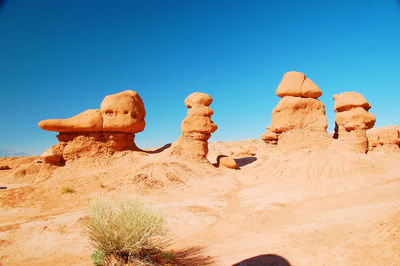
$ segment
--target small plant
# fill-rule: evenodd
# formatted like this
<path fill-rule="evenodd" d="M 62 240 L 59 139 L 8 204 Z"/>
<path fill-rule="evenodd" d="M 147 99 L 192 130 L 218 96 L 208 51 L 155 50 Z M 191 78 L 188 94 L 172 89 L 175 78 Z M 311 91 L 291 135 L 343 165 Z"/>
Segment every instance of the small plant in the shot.
<path fill-rule="evenodd" d="M 115 261 L 119 263 L 132 263 L 135 265 L 150 265 L 169 261 L 174 255 L 162 252 L 163 242 L 160 237 L 164 233 L 163 229 L 164 219 L 159 210 L 152 206 L 147 205 L 138 199 L 128 199 L 113 201 L 100 196 L 89 200 L 89 215 L 86 230 L 93 247 L 96 249 L 92 256 L 93 264 L 100 265 L 114 264 Z"/>
<path fill-rule="evenodd" d="M 74 191 L 73 189 L 68 186 L 62 186 L 60 193 L 62 194 L 69 193 L 73 193 Z"/>
<path fill-rule="evenodd" d="M 106 257 L 103 251 L 99 250 L 95 250 L 91 257 L 94 265 L 99 266 L 104 265 L 104 263 L 106 259 Z"/>

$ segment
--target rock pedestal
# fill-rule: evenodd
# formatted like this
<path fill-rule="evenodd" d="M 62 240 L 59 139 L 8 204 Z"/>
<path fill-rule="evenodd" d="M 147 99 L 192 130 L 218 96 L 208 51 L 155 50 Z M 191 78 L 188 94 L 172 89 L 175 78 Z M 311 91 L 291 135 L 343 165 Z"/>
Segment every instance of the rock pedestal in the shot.
<path fill-rule="evenodd" d="M 345 148 L 352 151 L 364 153 L 368 152 L 368 140 L 366 130 L 371 128 L 375 125 L 376 117 L 367 111 L 372 107 L 367 100 L 360 94 L 356 92 L 343 92 L 343 93 L 332 96 L 335 101 L 334 111 L 336 112 L 335 121 L 335 129 L 334 138 L 339 140 L 341 145 Z"/>
<path fill-rule="evenodd" d="M 145 126 L 145 110 L 143 102 L 139 95 L 130 89 L 113 95 L 106 96 L 102 102 L 100 109 L 90 109 L 70 118 L 64 119 L 57 119 L 43 120 L 38 124 L 42 129 L 50 131 L 56 131 L 60 133 L 57 137 L 60 143 L 53 146 L 42 154 L 41 159 L 45 162 L 56 165 L 61 165 L 66 161 L 78 158 L 82 156 L 92 156 L 105 153 L 111 154 L 116 151 L 129 150 L 139 150 L 134 142 L 135 134 L 144 130 Z"/>
<path fill-rule="evenodd" d="M 295 144 L 304 143 L 311 138 L 318 137 L 326 138 L 327 120 L 325 114 L 325 107 L 323 103 L 317 99 L 322 93 L 312 80 L 305 77 L 306 76 L 302 73 L 292 71 L 284 74 L 283 78 L 276 91 L 277 96 L 282 98 L 272 112 L 271 125 L 267 127 L 267 132 L 262 135 L 262 139 L 269 144 L 278 144 L 280 145 L 284 143 L 288 145 Z M 284 137 L 289 134 L 292 137 Z"/>
<path fill-rule="evenodd" d="M 185 100 L 185 104 L 188 108 L 187 117 L 182 121 L 181 128 L 182 136 L 171 146 L 171 154 L 180 155 L 195 160 L 207 160 L 206 158 L 208 151 L 208 140 L 218 127 L 211 119 L 213 112 L 209 106 L 213 101 L 212 97 L 205 93 L 195 92 L 188 96 Z"/>

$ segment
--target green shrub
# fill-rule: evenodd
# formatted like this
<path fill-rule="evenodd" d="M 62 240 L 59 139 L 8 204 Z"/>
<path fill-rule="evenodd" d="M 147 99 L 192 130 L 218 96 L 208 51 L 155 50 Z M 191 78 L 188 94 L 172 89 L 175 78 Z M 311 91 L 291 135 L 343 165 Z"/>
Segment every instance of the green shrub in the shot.
<path fill-rule="evenodd" d="M 160 237 L 163 232 L 163 227 L 164 219 L 160 211 L 154 207 L 148 205 L 137 199 L 125 199 L 116 201 L 112 201 L 103 197 L 97 197 L 89 200 L 89 214 L 87 226 L 87 232 L 90 240 L 96 251 L 93 253 L 92 258 L 95 265 L 104 265 L 112 259 L 116 259 L 121 262 L 132 262 L 145 265 L 155 259 L 159 260 L 160 256 L 165 259 L 161 249 L 163 244 Z"/>

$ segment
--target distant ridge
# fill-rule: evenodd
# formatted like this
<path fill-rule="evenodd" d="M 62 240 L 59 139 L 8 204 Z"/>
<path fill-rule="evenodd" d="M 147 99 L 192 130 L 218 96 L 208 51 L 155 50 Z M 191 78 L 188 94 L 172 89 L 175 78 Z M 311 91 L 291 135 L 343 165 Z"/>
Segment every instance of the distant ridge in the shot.
<path fill-rule="evenodd" d="M 0 157 L 13 157 L 26 156 L 30 156 L 32 155 L 24 152 L 23 152 L 12 149 L 0 149 Z"/>

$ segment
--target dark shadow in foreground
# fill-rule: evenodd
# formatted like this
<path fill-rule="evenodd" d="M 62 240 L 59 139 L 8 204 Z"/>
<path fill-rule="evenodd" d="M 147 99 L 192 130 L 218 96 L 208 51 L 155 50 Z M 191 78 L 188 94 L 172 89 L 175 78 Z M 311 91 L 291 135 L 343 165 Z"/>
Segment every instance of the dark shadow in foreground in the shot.
<path fill-rule="evenodd" d="M 213 258 L 209 256 L 205 256 L 201 255 L 202 248 L 198 247 L 191 247 L 193 248 L 189 248 L 181 250 L 174 250 L 173 253 L 174 254 L 173 259 L 173 265 L 189 266 L 196 265 L 210 265 L 214 264 L 214 262 Z"/>
<path fill-rule="evenodd" d="M 257 157 L 253 157 L 255 156 L 251 157 L 246 157 L 238 159 L 234 159 L 238 167 L 241 167 L 249 164 L 252 163 L 257 160 Z"/>
<path fill-rule="evenodd" d="M 289 262 L 284 258 L 278 255 L 272 254 L 268 254 L 264 255 L 261 255 L 247 259 L 232 265 L 233 266 L 291 266 Z"/>

